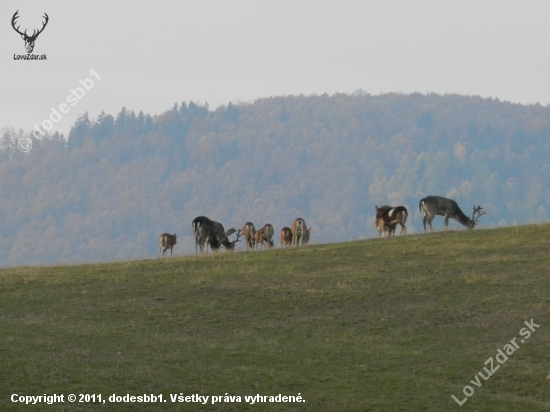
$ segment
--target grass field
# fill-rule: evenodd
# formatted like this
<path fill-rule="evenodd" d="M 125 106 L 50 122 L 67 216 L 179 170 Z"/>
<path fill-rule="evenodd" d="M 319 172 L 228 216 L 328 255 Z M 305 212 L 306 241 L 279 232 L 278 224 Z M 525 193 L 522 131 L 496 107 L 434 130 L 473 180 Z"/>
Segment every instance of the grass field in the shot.
<path fill-rule="evenodd" d="M 80 266 L 28 267 L 0 271 L 0 411 L 170 411 L 174 410 L 237 411 L 550 411 L 550 225 L 534 225 L 491 230 L 455 231 L 249 253 L 231 253 Z M 514 337 L 519 347 L 487 381 L 480 379 L 481 388 L 470 382 L 485 366 L 486 361 Z M 65 394 L 65 403 L 28 405 L 10 402 L 12 395 L 47 395 Z M 247 404 L 244 395 L 301 395 L 306 402 Z M 163 394 L 164 403 L 110 403 L 107 398 L 112 395 Z M 101 394 L 106 403 L 67 403 L 67 394 Z M 171 402 L 170 394 L 210 396 L 207 404 Z M 519 332 L 531 318 L 540 328 L 521 344 Z M 476 392 L 460 407 L 450 396 L 464 400 L 463 388 L 468 384 Z M 241 396 L 241 402 L 223 402 L 223 395 Z M 219 403 L 212 404 L 211 396 L 221 396 Z"/>

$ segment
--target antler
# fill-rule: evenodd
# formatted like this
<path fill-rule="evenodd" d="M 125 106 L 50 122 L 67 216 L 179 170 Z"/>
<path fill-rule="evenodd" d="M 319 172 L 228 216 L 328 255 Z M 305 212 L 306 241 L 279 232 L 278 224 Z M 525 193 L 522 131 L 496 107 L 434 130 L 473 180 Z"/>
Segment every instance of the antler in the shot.
<path fill-rule="evenodd" d="M 226 233 L 225 231 L 225 235 L 227 238 L 231 235 L 237 231 L 233 228 L 230 228 Z"/>
<path fill-rule="evenodd" d="M 239 239 L 242 235 L 242 229 L 237 230 L 237 237 L 235 241 L 230 242 L 227 238 L 222 241 L 222 245 L 227 249 L 230 250 L 234 250 L 235 244 L 239 241 L 241 241 Z M 227 233 L 232 234 L 236 232 L 235 228 L 231 228 Z"/>
<path fill-rule="evenodd" d="M 45 22 L 43 23 L 43 27 L 35 34 L 33 30 L 33 35 L 30 37 L 36 37 L 43 31 L 47 24 L 49 20 L 47 13 L 44 13 Z"/>
<path fill-rule="evenodd" d="M 484 211 L 482 211 L 482 207 L 480 206 L 476 207 L 474 204 L 473 211 L 472 220 L 476 222 L 478 222 L 478 219 L 482 216 L 486 214 L 488 214 Z M 477 217 L 476 215 L 477 212 Z"/>
<path fill-rule="evenodd" d="M 239 241 L 240 241 L 239 239 L 242 235 L 242 229 L 239 229 L 237 233 L 237 237 L 235 241 L 231 242 L 233 246 Z"/>
<path fill-rule="evenodd" d="M 15 26 L 16 20 L 19 16 L 18 15 L 18 11 L 16 11 L 12 18 L 12 26 L 16 32 L 23 36 L 26 36 L 26 30 L 25 33 L 23 33 L 18 30 L 20 26 L 19 26 L 16 28 Z"/>
<path fill-rule="evenodd" d="M 12 26 L 16 32 L 23 36 L 24 36 L 29 39 L 34 39 L 43 31 L 47 24 L 49 20 L 49 16 L 45 12 L 44 14 L 45 22 L 43 22 L 43 26 L 38 32 L 34 30 L 32 35 L 30 36 L 27 35 L 27 30 L 23 33 L 19 31 L 19 25 L 16 29 L 16 26 L 15 28 L 16 20 L 19 16 L 18 15 L 18 11 L 16 11 L 12 18 Z"/>

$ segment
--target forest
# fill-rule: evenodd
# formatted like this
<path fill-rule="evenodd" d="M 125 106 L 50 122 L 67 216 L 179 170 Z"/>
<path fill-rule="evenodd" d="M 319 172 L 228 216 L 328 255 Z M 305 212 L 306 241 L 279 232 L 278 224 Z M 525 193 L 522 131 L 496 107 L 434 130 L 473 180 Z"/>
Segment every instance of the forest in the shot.
<path fill-rule="evenodd" d="M 550 163 L 550 108 L 539 105 L 523 105 L 475 96 L 389 93 L 376 96 L 359 90 L 354 94 L 266 97 L 247 103 L 232 103 L 216 108 L 185 101 L 156 116 L 122 108 L 118 114 L 101 113 L 96 119 L 82 113 L 67 136 L 55 133 L 38 140 L 27 130 L 1 129 L 0 178 L 0 266 L 7 266 L 123 260 L 158 257 L 158 236 L 165 231 L 179 236 L 174 255 L 195 253 L 190 222 L 201 214 L 230 227 L 241 228 L 247 220 L 259 227 L 271 222 L 275 229 L 277 246 L 279 230 L 301 216 L 312 229 L 310 244 L 379 237 L 374 223 L 375 205 L 402 205 L 408 208 L 407 234 L 423 233 L 422 216 L 417 208 L 421 198 L 430 194 L 454 198 L 468 216 L 476 204 L 488 213 L 480 219 L 480 228 L 547 222 L 550 201 Z M 25 153 L 18 149 L 18 139 L 32 138 L 32 149 Z M 443 217 L 434 220 L 435 230 L 443 229 Z M 464 230 L 462 226 L 451 220 L 451 229 Z"/>

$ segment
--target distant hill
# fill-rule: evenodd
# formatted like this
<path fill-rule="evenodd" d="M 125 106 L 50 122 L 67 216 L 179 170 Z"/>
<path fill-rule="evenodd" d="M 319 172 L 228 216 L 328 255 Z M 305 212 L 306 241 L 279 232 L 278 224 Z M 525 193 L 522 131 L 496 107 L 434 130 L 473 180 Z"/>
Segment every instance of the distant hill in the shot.
<path fill-rule="evenodd" d="M 417 203 L 427 194 L 453 197 L 469 216 L 475 203 L 489 213 L 481 218 L 483 227 L 548 221 L 550 190 L 542 183 L 550 181 L 550 108 L 538 105 L 526 106 L 472 96 L 405 94 L 372 95 L 360 93 L 352 95 L 291 96 L 267 98 L 244 104 L 230 104 L 214 109 L 186 101 L 157 116 L 123 110 L 116 115 L 102 113 L 96 120 L 82 114 L 66 138 L 57 134 L 33 143 L 33 149 L 26 154 L 17 149 L 17 139 L 27 134 L 4 128 L 0 173 L 0 264 L 9 265 L 118 260 L 157 255 L 157 236 L 164 232 L 177 233 L 176 254 L 195 252 L 190 225 L 193 218 L 203 214 L 230 227 L 240 227 L 249 219 L 259 226 L 270 221 L 277 232 L 300 216 L 312 227 L 312 244 L 378 236 L 374 224 L 374 205 L 405 205 L 409 210 L 408 234 L 423 230 Z M 441 216 L 434 221 L 434 228 L 441 229 L 443 224 Z M 452 222 L 451 228 L 463 228 Z"/>

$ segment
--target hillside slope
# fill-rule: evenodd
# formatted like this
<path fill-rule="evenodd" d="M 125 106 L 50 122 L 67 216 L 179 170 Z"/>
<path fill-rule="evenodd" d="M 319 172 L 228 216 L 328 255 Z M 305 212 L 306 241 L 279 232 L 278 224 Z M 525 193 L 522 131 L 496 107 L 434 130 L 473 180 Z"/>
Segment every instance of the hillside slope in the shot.
<path fill-rule="evenodd" d="M 27 267 L 0 271 L 0 314 L 2 334 L 0 341 L 0 410 L 28 410 L 28 406 L 10 403 L 11 394 L 32 395 L 62 393 L 116 395 L 164 394 L 163 410 L 187 410 L 436 411 L 449 410 L 502 411 L 541 411 L 550 409 L 548 351 L 550 345 L 549 304 L 550 224 L 487 230 L 455 231 L 247 253 L 231 253 L 81 266 Z M 516 336 L 519 348 L 480 388 L 470 383 L 486 362 Z M 243 402 L 183 405 L 171 402 L 169 394 L 239 396 Z M 246 406 L 244 395 L 301 395 L 306 403 L 265 403 Z M 160 405 L 154 403 L 111 404 L 110 410 L 157 411 Z M 521 343 L 519 332 L 531 318 L 540 327 Z M 462 400 L 465 384 L 476 391 L 460 409 L 450 395 Z M 66 404 L 63 410 L 90 410 L 91 404 Z M 61 410 L 39 404 L 35 410 Z"/>

